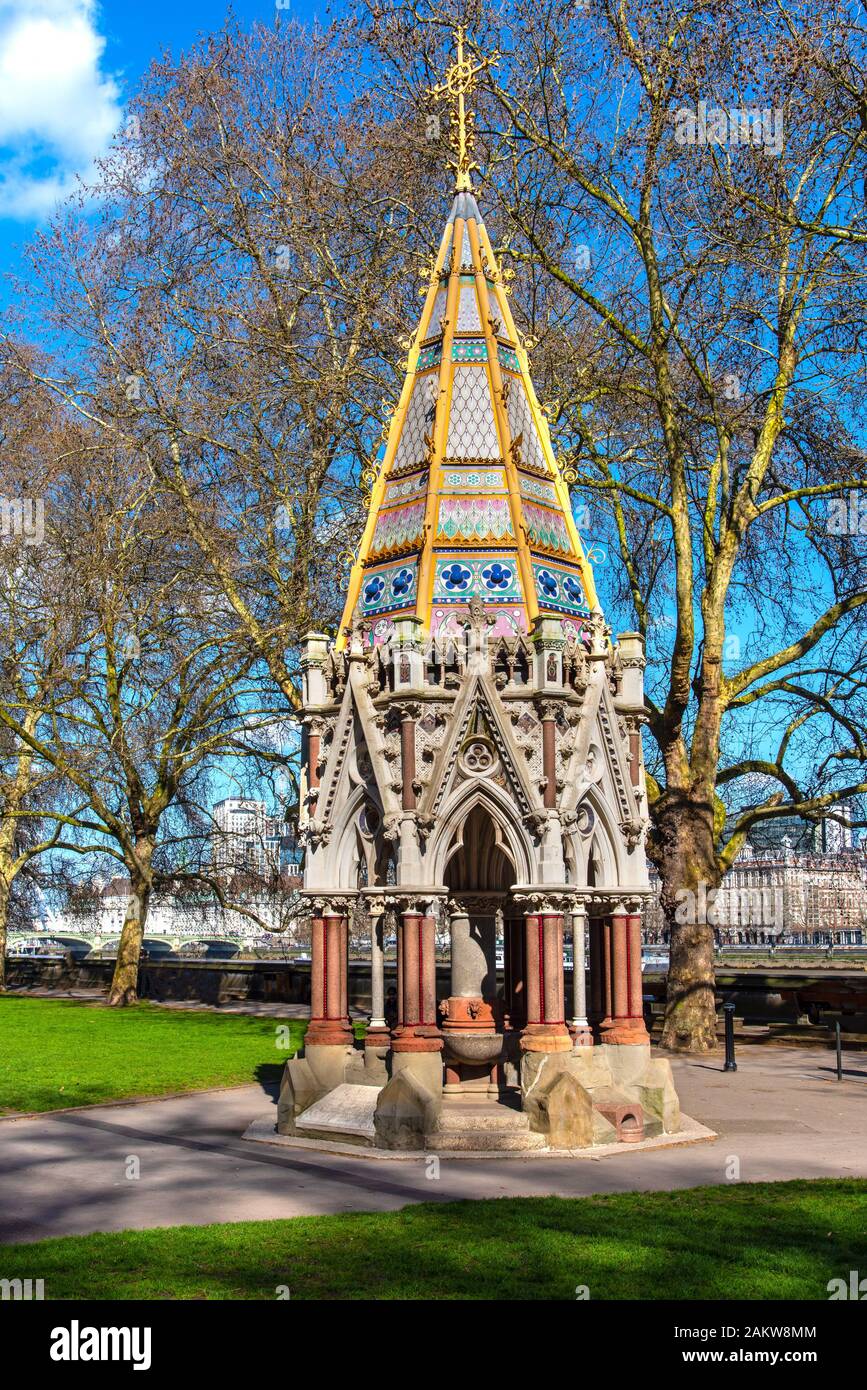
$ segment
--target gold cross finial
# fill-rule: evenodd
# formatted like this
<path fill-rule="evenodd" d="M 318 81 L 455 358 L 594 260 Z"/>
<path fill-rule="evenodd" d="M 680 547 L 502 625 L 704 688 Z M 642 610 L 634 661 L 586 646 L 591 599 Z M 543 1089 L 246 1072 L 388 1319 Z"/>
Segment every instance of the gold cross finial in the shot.
<path fill-rule="evenodd" d="M 465 30 L 459 26 L 454 32 L 456 48 L 456 62 L 446 70 L 445 81 L 430 89 L 430 94 L 436 100 L 450 100 L 453 106 L 450 139 L 454 154 L 449 163 L 456 173 L 456 191 L 467 191 L 471 189 L 471 170 L 478 167 L 471 157 L 475 141 L 474 122 L 474 113 L 466 109 L 466 98 L 475 88 L 477 75 L 498 62 L 499 56 L 498 52 L 476 61 L 464 55 Z"/>

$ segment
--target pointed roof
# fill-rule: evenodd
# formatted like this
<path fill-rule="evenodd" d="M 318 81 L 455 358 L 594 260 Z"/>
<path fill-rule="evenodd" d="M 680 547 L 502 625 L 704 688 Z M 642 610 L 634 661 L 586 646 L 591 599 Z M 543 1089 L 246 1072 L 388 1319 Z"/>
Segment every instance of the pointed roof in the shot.
<path fill-rule="evenodd" d="M 434 637 L 444 637 L 465 618 L 468 600 L 479 597 L 495 619 L 494 635 L 531 631 L 540 616 L 560 616 L 567 630 L 578 629 L 598 603 L 592 574 L 573 519 L 568 488 L 554 456 L 547 423 L 532 384 L 527 356 L 512 317 L 496 257 L 469 182 L 466 148 L 464 162 L 409 356 L 408 369 L 371 496 L 368 518 L 350 578 L 338 643 L 342 646 L 356 614 L 371 628 L 374 641 L 386 640 L 398 618 L 416 617 Z"/>

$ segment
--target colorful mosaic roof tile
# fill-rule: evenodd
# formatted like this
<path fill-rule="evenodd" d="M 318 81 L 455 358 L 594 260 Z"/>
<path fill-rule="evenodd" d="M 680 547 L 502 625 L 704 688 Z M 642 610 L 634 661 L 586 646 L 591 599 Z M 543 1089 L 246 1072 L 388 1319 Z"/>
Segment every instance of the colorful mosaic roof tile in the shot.
<path fill-rule="evenodd" d="M 480 333 L 482 328 L 475 284 L 471 282 L 461 284 L 456 329 L 457 333 Z"/>
<path fill-rule="evenodd" d="M 416 366 L 416 371 L 421 372 L 429 369 L 438 366 L 441 360 L 442 350 L 442 343 L 438 342 L 421 350 L 419 354 Z"/>
<path fill-rule="evenodd" d="M 565 519 L 562 511 L 556 511 L 528 501 L 523 505 L 523 512 L 527 527 L 528 538 L 532 546 L 538 546 L 561 552 L 566 555 L 570 554 L 571 546 Z"/>
<path fill-rule="evenodd" d="M 386 634 L 394 617 L 412 613 L 428 628 L 454 617 L 472 595 L 495 607 L 509 630 L 531 630 L 541 614 L 557 614 L 572 626 L 598 604 L 592 574 L 573 516 L 568 488 L 559 471 L 522 350 L 491 242 L 471 189 L 457 192 L 445 228 L 410 355 L 409 368 L 374 486 L 368 518 L 350 578 L 339 643 L 343 643 L 356 609 L 373 618 L 376 630 Z"/>
<path fill-rule="evenodd" d="M 520 489 L 522 497 L 538 501 L 550 506 L 557 506 L 557 496 L 555 487 L 553 483 L 534 477 L 529 477 L 522 474 L 520 478 Z"/>
<path fill-rule="evenodd" d="M 442 497 L 439 503 L 437 539 L 473 541 L 496 541 L 511 538 L 514 534 L 507 497 L 480 494 L 467 497 L 454 495 Z"/>
<path fill-rule="evenodd" d="M 404 425 L 394 460 L 394 470 L 402 470 L 425 461 L 427 456 L 426 439 L 434 425 L 437 390 L 436 376 L 430 375 L 415 379 Z"/>
<path fill-rule="evenodd" d="M 523 381 L 513 379 L 508 395 L 507 407 L 510 432 L 512 440 L 521 439 L 521 461 L 524 466 L 544 473 L 549 471 L 535 422 L 531 411 L 527 394 Z"/>
<path fill-rule="evenodd" d="M 456 341 L 452 348 L 452 362 L 472 362 L 477 361 L 484 362 L 488 360 L 487 345 L 483 340 L 477 339 Z"/>
<path fill-rule="evenodd" d="M 501 456 L 488 375 L 483 367 L 455 366 L 446 454 L 447 458 L 495 459 Z"/>
<path fill-rule="evenodd" d="M 447 304 L 447 293 L 445 289 L 440 289 L 437 293 L 432 314 L 426 326 L 425 338 L 429 339 L 442 336 L 442 322 L 445 317 Z"/>
<path fill-rule="evenodd" d="M 523 605 L 499 603 L 490 606 L 490 617 L 494 620 L 489 632 L 491 636 L 511 638 L 527 632 L 527 622 L 526 611 Z M 450 636 L 458 636 L 467 620 L 467 607 L 462 604 L 451 608 L 443 604 L 434 603 L 431 608 L 430 621 L 430 635 L 441 641 Z M 373 640 L 386 640 L 383 636 Z M 490 604 L 486 598 L 486 608 Z"/>
<path fill-rule="evenodd" d="M 360 603 L 362 613 L 368 615 L 386 611 L 394 611 L 414 607 L 416 600 L 417 564 L 414 559 L 382 569 L 366 574 L 361 590 Z"/>
<path fill-rule="evenodd" d="M 392 481 L 387 482 L 385 486 L 384 506 L 388 507 L 417 495 L 426 496 L 428 485 L 428 471 L 426 470 Z"/>
<path fill-rule="evenodd" d="M 445 467 L 441 479 L 441 491 L 460 490 L 476 490 L 480 489 L 493 493 L 505 491 L 506 487 L 505 472 L 503 468 L 492 468 L 488 469 Z"/>
<path fill-rule="evenodd" d="M 425 498 L 410 502 L 389 511 L 384 511 L 379 514 L 370 553 L 377 556 L 391 552 L 408 549 L 421 538 L 425 512 Z"/>

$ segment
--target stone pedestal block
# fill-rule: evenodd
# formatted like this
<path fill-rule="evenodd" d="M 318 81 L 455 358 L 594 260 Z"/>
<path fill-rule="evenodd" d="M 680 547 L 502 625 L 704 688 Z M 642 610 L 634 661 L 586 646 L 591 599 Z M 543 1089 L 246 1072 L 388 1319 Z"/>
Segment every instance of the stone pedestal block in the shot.
<path fill-rule="evenodd" d="M 443 1070 L 440 1052 L 393 1052 L 391 1062 L 392 1078 L 402 1075 L 409 1075 L 416 1079 L 435 1098 L 441 1098 L 443 1086 Z"/>
<path fill-rule="evenodd" d="M 550 1147 L 561 1149 L 585 1148 L 593 1144 L 593 1107 L 590 1095 L 567 1070 L 553 1073 L 540 1095 L 536 1096 L 534 1108 L 530 1118 L 531 1128 L 546 1135 Z"/>
<path fill-rule="evenodd" d="M 281 1082 L 278 1100 L 277 1132 L 282 1135 L 295 1135 L 295 1119 L 317 1099 L 323 1094 L 305 1060 L 301 1058 L 291 1058 L 285 1065 Z"/>
<path fill-rule="evenodd" d="M 648 1065 L 636 1085 L 637 1095 L 645 1111 L 660 1122 L 664 1133 L 676 1133 L 681 1127 L 679 1099 L 674 1084 L 670 1062 L 666 1059 L 654 1059 Z"/>
<path fill-rule="evenodd" d="M 441 1097 L 427 1087 L 408 1067 L 395 1074 L 380 1093 L 374 1116 L 375 1142 L 378 1147 L 401 1150 L 419 1150 L 425 1147 L 425 1134 L 434 1128 L 441 1106 Z"/>
<path fill-rule="evenodd" d="M 650 1063 L 650 1042 L 629 1044 L 602 1044 L 598 1049 L 609 1069 L 612 1084 L 621 1088 L 636 1084 Z"/>

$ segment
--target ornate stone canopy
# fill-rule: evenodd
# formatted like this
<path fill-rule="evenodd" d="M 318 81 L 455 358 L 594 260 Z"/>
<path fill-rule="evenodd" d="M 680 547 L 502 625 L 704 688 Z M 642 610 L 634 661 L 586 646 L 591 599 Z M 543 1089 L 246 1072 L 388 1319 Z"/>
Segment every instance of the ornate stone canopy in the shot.
<path fill-rule="evenodd" d="M 481 1087 L 489 1095 L 522 1085 L 532 1056 L 572 1054 L 593 1045 L 647 1047 L 641 1000 L 640 907 L 649 889 L 644 849 L 647 805 L 640 736 L 644 714 L 642 638 L 632 632 L 611 640 L 573 518 L 567 477 L 557 462 L 491 243 L 471 188 L 467 136 L 458 129 L 458 184 L 410 354 L 407 376 L 378 471 L 337 638 L 310 632 L 304 642 L 302 834 L 306 843 L 304 886 L 313 914 L 312 1016 L 306 1044 L 309 1071 L 335 1049 L 334 1076 L 344 1076 L 351 1037 L 347 1004 L 347 925 L 355 899 L 366 904 L 371 935 L 372 1011 L 365 1061 L 388 1089 L 398 1076 L 434 1095 Z M 396 1019 L 386 1021 L 382 930 L 385 917 L 397 919 Z M 436 988 L 436 927 L 450 922 L 450 992 Z M 458 76 L 445 81 L 463 122 L 468 68 L 459 45 Z M 564 976 L 564 932 L 571 935 L 574 967 L 568 1012 Z M 585 998 L 585 926 L 589 932 L 591 1000 Z"/>

